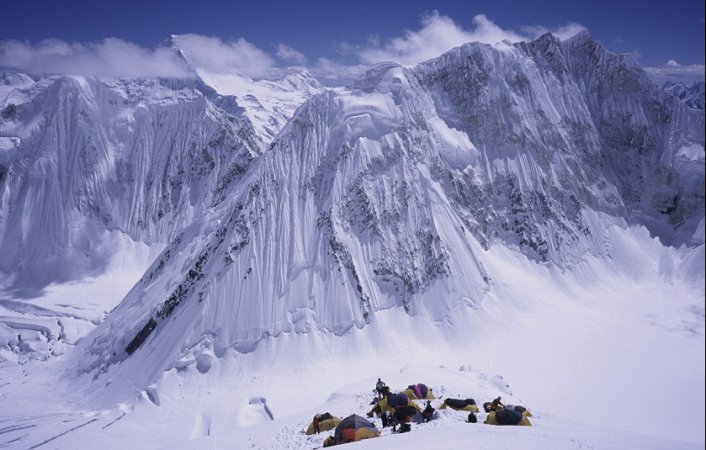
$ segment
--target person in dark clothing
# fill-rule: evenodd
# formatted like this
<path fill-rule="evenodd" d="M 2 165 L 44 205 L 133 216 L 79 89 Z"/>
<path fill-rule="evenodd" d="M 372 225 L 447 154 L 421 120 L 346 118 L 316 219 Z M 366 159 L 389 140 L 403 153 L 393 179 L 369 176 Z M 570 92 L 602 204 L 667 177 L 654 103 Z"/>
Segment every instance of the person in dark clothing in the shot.
<path fill-rule="evenodd" d="M 499 396 L 491 402 L 486 402 L 483 404 L 483 408 L 486 413 L 488 413 L 492 411 L 497 411 L 501 410 L 505 408 L 505 406 L 501 401 L 501 397 Z"/>
<path fill-rule="evenodd" d="M 411 418 L 417 411 L 415 406 L 407 405 L 405 406 L 400 406 L 395 408 L 393 417 L 394 417 L 397 423 L 401 424 L 409 422 Z"/>
<path fill-rule="evenodd" d="M 388 426 L 389 424 L 389 417 L 387 411 L 384 411 L 381 416 L 382 426 L 384 428 Z"/>
<path fill-rule="evenodd" d="M 426 407 L 425 408 L 422 412 L 422 416 L 424 421 L 427 422 L 431 421 L 433 419 L 433 415 L 435 410 L 431 405 L 431 401 L 427 401 Z"/>

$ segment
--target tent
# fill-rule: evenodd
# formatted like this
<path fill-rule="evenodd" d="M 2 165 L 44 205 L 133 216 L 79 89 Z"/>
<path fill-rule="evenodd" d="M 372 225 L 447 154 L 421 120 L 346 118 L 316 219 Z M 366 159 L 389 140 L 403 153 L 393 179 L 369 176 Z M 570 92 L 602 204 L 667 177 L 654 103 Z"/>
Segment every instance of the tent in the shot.
<path fill-rule="evenodd" d="M 430 400 L 435 398 L 431 389 L 425 384 L 420 383 L 415 385 L 409 385 L 407 389 L 402 393 L 413 399 L 426 399 Z"/>
<path fill-rule="evenodd" d="M 366 419 L 360 416 L 353 414 L 341 420 L 339 424 L 336 426 L 333 437 L 333 444 L 335 445 L 363 440 L 364 439 L 379 437 L 380 433 L 375 426 Z"/>
<path fill-rule="evenodd" d="M 322 414 L 317 414 L 319 422 L 319 429 L 321 432 L 328 431 L 334 428 L 339 424 L 341 420 L 327 412 Z M 305 432 L 308 435 L 312 435 L 315 433 L 313 420 Z"/>
<path fill-rule="evenodd" d="M 392 415 L 395 411 L 395 409 L 404 406 L 412 406 L 418 410 L 420 410 L 418 405 L 411 401 L 409 397 L 403 393 L 398 394 L 389 394 L 384 398 L 379 400 L 367 414 L 368 417 L 373 417 L 373 414 L 381 415 L 385 411 Z"/>
<path fill-rule="evenodd" d="M 523 406 L 515 405 L 507 405 L 506 404 L 505 409 L 509 409 L 517 411 L 524 414 L 527 417 L 532 417 L 532 416 L 531 412 L 524 407 Z"/>
<path fill-rule="evenodd" d="M 493 411 L 489 412 L 484 422 L 485 424 L 496 425 L 510 425 L 531 426 L 531 423 L 528 418 L 532 414 L 523 407 L 509 405 L 509 407 L 506 407 L 498 411 Z"/>
<path fill-rule="evenodd" d="M 466 399 L 448 399 L 448 398 L 444 400 L 444 403 L 438 408 L 441 410 L 445 409 L 448 407 L 460 411 L 479 412 L 479 409 L 477 405 L 475 400 L 470 398 Z"/>

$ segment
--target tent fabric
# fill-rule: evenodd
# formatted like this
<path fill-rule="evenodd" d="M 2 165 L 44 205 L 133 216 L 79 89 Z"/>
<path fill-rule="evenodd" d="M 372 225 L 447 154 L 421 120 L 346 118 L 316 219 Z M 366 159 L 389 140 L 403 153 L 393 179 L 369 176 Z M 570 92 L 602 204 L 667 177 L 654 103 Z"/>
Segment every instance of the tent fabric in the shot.
<path fill-rule="evenodd" d="M 532 417 L 532 416 L 531 412 L 524 407 L 519 405 L 507 405 L 506 404 L 505 409 L 509 409 L 517 411 L 521 413 L 526 413 L 524 414 L 528 417 Z"/>
<path fill-rule="evenodd" d="M 329 413 L 319 414 L 319 428 L 320 432 L 328 431 L 335 428 L 339 424 L 341 420 L 337 417 L 333 416 Z M 315 434 L 313 420 L 305 432 L 305 434 L 310 435 Z"/>
<path fill-rule="evenodd" d="M 367 413 L 367 417 L 373 417 L 374 414 L 381 415 L 384 411 L 394 415 L 395 408 L 403 406 L 412 406 L 418 410 L 420 410 L 419 406 L 411 400 L 408 396 L 401 394 L 390 394 L 377 402 Z"/>
<path fill-rule="evenodd" d="M 420 383 L 415 385 L 409 385 L 407 389 L 402 393 L 413 399 L 428 399 L 430 400 L 435 398 L 431 389 L 429 389 L 427 385 Z"/>
<path fill-rule="evenodd" d="M 507 425 L 530 426 L 532 425 L 528 418 L 529 411 L 526 410 L 522 412 L 512 409 L 505 408 L 497 412 L 491 411 L 487 416 L 484 422 L 485 424 L 494 425 Z"/>
<path fill-rule="evenodd" d="M 334 445 L 362 440 L 363 439 L 378 437 L 380 433 L 375 426 L 366 419 L 360 416 L 353 414 L 341 420 L 339 424 L 336 427 L 334 433 Z"/>
<path fill-rule="evenodd" d="M 402 406 L 406 406 L 409 402 L 409 397 L 403 393 L 397 394 L 388 394 L 386 398 L 389 406 L 395 408 Z"/>
<path fill-rule="evenodd" d="M 462 411 L 475 412 L 479 412 L 479 409 L 474 399 L 469 398 L 467 399 L 450 399 L 446 398 L 444 402 L 439 409 L 443 410 L 449 407 L 455 410 Z"/>
<path fill-rule="evenodd" d="M 418 411 L 413 405 L 406 405 L 395 408 L 394 417 L 400 422 L 409 422 Z"/>
<path fill-rule="evenodd" d="M 422 412 L 416 411 L 412 417 L 411 417 L 410 421 L 415 423 L 418 424 L 424 423 L 424 419 L 421 413 Z"/>

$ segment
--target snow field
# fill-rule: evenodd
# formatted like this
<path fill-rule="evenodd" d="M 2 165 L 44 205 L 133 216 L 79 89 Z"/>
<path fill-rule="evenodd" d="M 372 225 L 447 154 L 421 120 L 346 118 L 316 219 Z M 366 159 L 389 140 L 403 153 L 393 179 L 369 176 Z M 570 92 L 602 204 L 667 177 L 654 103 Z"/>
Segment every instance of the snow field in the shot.
<path fill-rule="evenodd" d="M 201 373 L 195 360 L 164 372 L 157 383 L 118 406 L 103 405 L 104 390 L 96 383 L 88 393 L 89 375 L 78 377 L 66 364 L 69 355 L 17 365 L 1 362 L 0 398 L 5 407 L 0 415 L 0 444 L 8 448 L 30 448 L 48 440 L 56 448 L 219 448 L 298 449 L 318 447 L 326 435 L 307 437 L 302 433 L 315 413 L 327 411 L 340 417 L 367 412 L 377 376 L 397 391 L 419 382 L 429 385 L 438 397 L 474 398 L 479 404 L 501 395 L 506 403 L 525 405 L 533 412 L 532 427 L 499 427 L 464 423 L 466 413 L 439 410 L 439 420 L 413 427 L 411 434 L 393 435 L 386 428 L 382 438 L 354 444 L 359 448 L 452 448 L 459 443 L 488 448 L 703 448 L 704 428 L 704 374 L 703 284 L 698 285 L 699 272 L 679 270 L 693 255 L 688 251 L 663 247 L 640 229 L 614 228 L 609 234 L 613 262 L 589 258 L 565 271 L 531 261 L 509 249 L 497 246 L 482 255 L 492 279 L 492 290 L 479 306 L 455 308 L 446 319 L 434 323 L 422 312 L 412 317 L 395 308 L 377 312 L 370 325 L 339 337 L 326 332 L 287 333 L 263 340 L 253 353 L 239 353 L 231 349 L 213 355 L 208 371 Z"/>

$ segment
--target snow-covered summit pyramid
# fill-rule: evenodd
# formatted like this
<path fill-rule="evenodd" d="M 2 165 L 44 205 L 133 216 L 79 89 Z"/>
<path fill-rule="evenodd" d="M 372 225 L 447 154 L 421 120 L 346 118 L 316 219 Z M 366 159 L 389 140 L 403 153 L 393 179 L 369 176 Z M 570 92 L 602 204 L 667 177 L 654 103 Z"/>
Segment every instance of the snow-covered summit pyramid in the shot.
<path fill-rule="evenodd" d="M 201 371 L 209 370 L 211 354 L 222 355 L 229 347 L 241 352 L 252 352 L 261 340 L 286 333 L 315 332 L 342 334 L 353 327 L 364 327 L 383 309 L 398 308 L 441 324 L 452 319 L 454 311 L 478 308 L 492 284 L 493 275 L 483 265 L 483 249 L 493 245 L 509 246 L 538 261 L 567 267 L 587 256 L 608 257 L 603 235 L 608 225 L 644 224 L 666 242 L 703 245 L 704 159 L 686 157 L 684 148 L 704 147 L 704 117 L 654 86 L 630 57 L 609 53 L 584 33 L 562 42 L 547 34 L 530 43 L 486 45 L 472 42 L 410 69 L 389 63 L 373 67 L 345 91 L 320 93 L 304 103 L 271 144 L 271 150 L 256 161 L 232 187 L 232 196 L 181 232 L 110 316 L 79 347 L 78 369 L 120 388 L 146 387 L 165 369 L 194 362 Z"/>
<path fill-rule="evenodd" d="M 239 105 L 243 106 L 245 116 L 250 120 L 257 133 L 267 141 L 271 140 L 292 116 L 296 108 L 312 95 L 322 92 L 324 88 L 309 72 L 302 68 L 279 69 L 264 74 L 257 80 L 233 68 L 216 70 L 213 66 L 213 55 L 204 55 L 197 41 L 205 38 L 191 35 L 172 35 L 160 45 L 174 50 L 204 83 L 222 95 L 235 96 Z"/>

